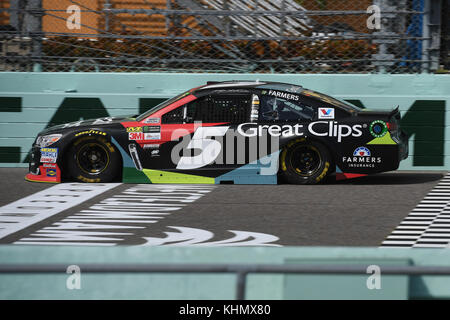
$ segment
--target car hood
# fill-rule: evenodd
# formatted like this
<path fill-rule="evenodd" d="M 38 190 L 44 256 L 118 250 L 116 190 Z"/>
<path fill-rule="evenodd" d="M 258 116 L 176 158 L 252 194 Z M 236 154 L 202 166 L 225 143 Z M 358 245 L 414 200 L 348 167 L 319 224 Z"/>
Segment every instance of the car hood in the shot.
<path fill-rule="evenodd" d="M 67 129 L 75 130 L 79 128 L 91 127 L 89 128 L 99 127 L 99 128 L 113 124 L 116 124 L 125 121 L 131 121 L 135 120 L 135 115 L 128 115 L 130 116 L 106 117 L 94 119 L 81 120 L 63 124 L 53 126 L 46 129 L 41 132 L 40 131 L 40 135 L 46 134 L 53 133 L 57 131 L 59 132 L 69 130 Z"/>

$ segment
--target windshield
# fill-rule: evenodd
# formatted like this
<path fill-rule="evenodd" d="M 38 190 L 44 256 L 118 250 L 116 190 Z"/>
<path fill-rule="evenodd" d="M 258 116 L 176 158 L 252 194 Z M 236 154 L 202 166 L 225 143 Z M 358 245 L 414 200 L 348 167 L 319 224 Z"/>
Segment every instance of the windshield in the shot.
<path fill-rule="evenodd" d="M 174 97 L 164 101 L 161 103 L 153 107 L 144 113 L 140 115 L 136 118 L 136 121 L 141 121 L 149 116 L 155 112 L 160 110 L 169 105 L 186 96 L 190 93 L 190 91 L 186 91 Z"/>
<path fill-rule="evenodd" d="M 322 100 L 326 102 L 345 109 L 348 110 L 355 110 L 359 111 L 364 110 L 348 102 L 334 98 L 330 96 L 317 92 L 310 90 L 304 90 L 302 93 L 303 95 L 308 96 L 315 97 Z"/>

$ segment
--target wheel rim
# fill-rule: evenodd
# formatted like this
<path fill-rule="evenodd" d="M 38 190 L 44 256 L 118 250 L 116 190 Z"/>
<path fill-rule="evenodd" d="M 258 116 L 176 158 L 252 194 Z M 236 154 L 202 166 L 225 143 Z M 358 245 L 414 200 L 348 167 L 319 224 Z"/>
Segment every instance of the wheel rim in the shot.
<path fill-rule="evenodd" d="M 317 173 L 320 168 L 322 164 L 322 159 L 319 150 L 313 146 L 309 145 L 304 145 L 296 147 L 292 152 L 290 159 L 290 163 L 295 172 L 299 175 L 304 177 L 308 177 L 312 176 Z"/>
<path fill-rule="evenodd" d="M 80 148 L 77 154 L 77 163 L 80 169 L 86 173 L 91 175 L 95 175 L 99 174 L 105 170 L 108 166 L 109 162 L 109 154 L 105 148 L 101 145 L 97 143 L 88 143 Z"/>

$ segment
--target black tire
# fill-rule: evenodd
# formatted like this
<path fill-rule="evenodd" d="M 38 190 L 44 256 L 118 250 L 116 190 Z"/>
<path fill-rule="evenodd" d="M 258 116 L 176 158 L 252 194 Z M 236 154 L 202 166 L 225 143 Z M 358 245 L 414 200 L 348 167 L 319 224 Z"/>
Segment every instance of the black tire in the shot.
<path fill-rule="evenodd" d="M 302 138 L 290 142 L 282 151 L 280 157 L 280 173 L 286 182 L 293 184 L 316 184 L 323 180 L 331 171 L 331 157 L 327 148 L 323 145 L 314 141 L 308 141 Z"/>
<path fill-rule="evenodd" d="M 104 137 L 84 137 L 75 141 L 68 151 L 66 159 L 67 163 L 67 169 L 70 176 L 75 180 L 80 182 L 95 183 L 111 182 L 117 178 L 121 171 L 121 157 L 115 147 Z"/>

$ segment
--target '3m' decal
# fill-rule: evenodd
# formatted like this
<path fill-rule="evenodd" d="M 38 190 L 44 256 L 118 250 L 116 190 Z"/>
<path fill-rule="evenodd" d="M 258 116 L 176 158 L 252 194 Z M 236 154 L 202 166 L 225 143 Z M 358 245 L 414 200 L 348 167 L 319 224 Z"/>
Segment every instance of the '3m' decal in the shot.
<path fill-rule="evenodd" d="M 199 149 L 201 150 L 200 154 L 193 156 L 182 156 L 179 161 L 177 165 L 177 169 L 186 170 L 200 168 L 205 166 L 214 162 L 220 153 L 222 148 L 221 142 L 211 139 L 206 137 L 215 137 L 224 136 L 227 131 L 229 127 L 227 126 L 223 127 L 199 127 L 195 132 L 192 139 L 188 144 L 187 149 Z"/>

